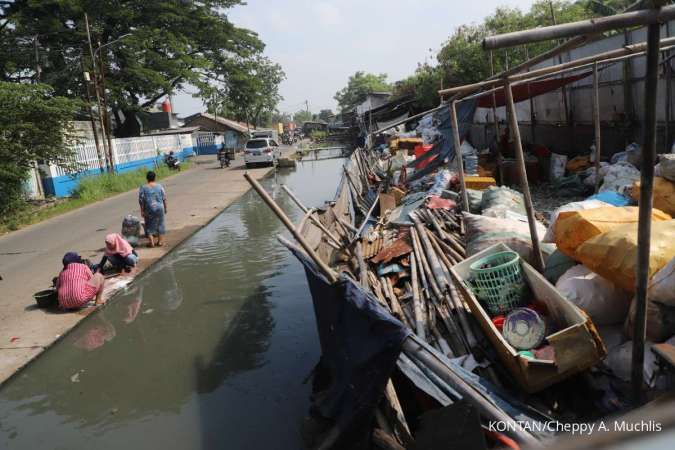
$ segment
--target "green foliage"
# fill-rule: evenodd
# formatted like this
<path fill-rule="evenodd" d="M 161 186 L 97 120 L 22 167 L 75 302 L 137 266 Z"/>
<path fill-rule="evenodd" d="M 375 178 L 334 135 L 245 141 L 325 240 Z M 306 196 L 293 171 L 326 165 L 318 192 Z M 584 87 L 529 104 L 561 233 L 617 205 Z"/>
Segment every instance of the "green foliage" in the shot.
<path fill-rule="evenodd" d="M 372 74 L 361 71 L 357 71 L 354 75 L 350 76 L 347 85 L 335 94 L 334 98 L 338 103 L 339 107 L 342 112 L 350 111 L 365 100 L 369 93 L 376 92 L 390 91 L 391 87 L 386 81 L 387 74 Z"/>
<path fill-rule="evenodd" d="M 328 136 L 328 132 L 327 131 L 319 130 L 314 130 L 310 132 L 310 136 L 309 137 L 314 141 L 316 141 L 324 139 Z"/>
<path fill-rule="evenodd" d="M 279 92 L 279 85 L 285 78 L 285 74 L 280 65 L 273 62 L 266 57 L 258 55 L 251 58 L 237 58 L 226 66 L 216 69 L 222 82 L 203 87 L 202 94 L 206 93 L 209 99 L 207 105 L 218 108 L 222 115 L 242 121 L 249 121 L 258 126 L 262 123 L 268 122 L 278 103 L 283 99 Z"/>
<path fill-rule="evenodd" d="M 228 19 L 228 10 L 243 3 L 239 0 L 215 0 L 201 1 L 179 0 L 41 0 L 29 1 L 0 2 L 0 41 L 11 43 L 0 45 L 0 79 L 15 81 L 34 77 L 33 36 L 38 35 L 38 48 L 43 69 L 42 80 L 54 86 L 58 94 L 82 96 L 85 90 L 82 75 L 81 63 L 91 70 L 84 19 L 85 12 L 89 15 L 94 45 L 111 43 L 126 33 L 131 35 L 101 51 L 104 61 L 109 102 L 115 113 L 115 118 L 121 122 L 120 110 L 127 119 L 124 123 L 126 128 L 138 126 L 132 116 L 142 109 L 152 105 L 166 95 L 177 91 L 187 84 L 197 86 L 204 95 L 208 93 L 208 80 L 229 81 L 222 78 L 231 74 L 236 78 L 251 65 L 257 64 L 264 46 L 255 32 L 234 26 Z M 122 132 L 138 131 L 126 129 Z"/>
<path fill-rule="evenodd" d="M 428 64 L 420 64 L 413 75 L 395 83 L 393 95 L 396 98 L 407 96 L 412 96 L 415 100 L 415 107 L 422 110 L 427 110 L 433 108 L 439 104 L 438 90 L 442 87 L 442 71 L 437 67 L 432 66 Z"/>
<path fill-rule="evenodd" d="M 317 117 L 319 121 L 320 120 L 328 123 L 329 122 L 334 118 L 334 114 L 332 110 L 330 109 L 323 109 L 322 111 L 321 109 Z"/>
<path fill-rule="evenodd" d="M 293 121 L 300 126 L 306 122 L 311 121 L 313 120 L 313 116 L 312 113 L 305 110 L 298 110 L 293 116 Z"/>
<path fill-rule="evenodd" d="M 22 199 L 22 184 L 30 168 L 39 160 L 55 163 L 67 168 L 74 168 L 70 158 L 73 154 L 69 144 L 75 139 L 72 127 L 73 116 L 80 105 L 78 101 L 54 95 L 53 91 L 48 85 L 12 83 L 0 81 L 0 215 L 4 215 L 14 208 L 19 207 Z"/>

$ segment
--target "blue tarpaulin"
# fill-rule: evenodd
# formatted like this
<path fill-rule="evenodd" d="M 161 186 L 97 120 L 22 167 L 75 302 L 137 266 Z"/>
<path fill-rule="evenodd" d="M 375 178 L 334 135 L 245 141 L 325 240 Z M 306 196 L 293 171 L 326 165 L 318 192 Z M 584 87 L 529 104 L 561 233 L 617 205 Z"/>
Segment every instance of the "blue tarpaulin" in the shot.
<path fill-rule="evenodd" d="M 329 419 L 341 434 L 333 448 L 351 448 L 357 442 L 361 442 L 370 430 L 374 409 L 382 396 L 387 382 L 395 366 L 403 342 L 410 332 L 406 327 L 381 306 L 375 298 L 350 278 L 342 275 L 337 283 L 331 285 L 305 253 L 293 246 L 287 245 L 291 251 L 304 265 L 313 302 L 322 354 L 315 373 L 312 412 L 324 419 Z"/>
<path fill-rule="evenodd" d="M 446 158 L 450 161 L 453 159 L 455 154 L 452 123 L 449 108 L 443 108 L 435 112 L 435 118 L 439 123 L 438 130 L 441 134 L 439 140 L 435 143 L 433 148 L 410 164 L 411 166 L 437 155 L 437 157 L 424 168 L 413 173 L 409 178 L 410 181 L 417 179 L 433 171 L 437 167 L 444 162 Z M 457 117 L 459 128 L 460 139 L 464 138 L 468 133 L 472 124 L 476 106 L 476 100 L 468 100 L 457 104 Z"/>

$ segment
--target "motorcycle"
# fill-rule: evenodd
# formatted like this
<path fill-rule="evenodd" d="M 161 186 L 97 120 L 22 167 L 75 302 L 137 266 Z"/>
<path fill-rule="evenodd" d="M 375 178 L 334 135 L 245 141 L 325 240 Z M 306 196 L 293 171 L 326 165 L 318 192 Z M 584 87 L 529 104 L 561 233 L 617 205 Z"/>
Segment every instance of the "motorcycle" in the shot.
<path fill-rule="evenodd" d="M 220 163 L 220 168 L 229 167 L 230 165 L 230 158 L 228 153 L 226 149 L 222 149 L 218 151 L 218 159 Z"/>
<path fill-rule="evenodd" d="M 173 152 L 170 152 L 169 154 L 165 156 L 164 161 L 168 168 L 172 170 L 175 170 L 180 171 L 180 161 L 175 157 Z"/>

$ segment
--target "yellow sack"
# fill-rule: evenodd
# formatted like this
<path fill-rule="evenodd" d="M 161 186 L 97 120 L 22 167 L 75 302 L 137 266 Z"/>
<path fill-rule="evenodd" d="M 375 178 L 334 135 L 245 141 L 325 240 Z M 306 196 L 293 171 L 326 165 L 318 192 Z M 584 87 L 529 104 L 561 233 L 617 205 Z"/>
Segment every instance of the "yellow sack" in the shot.
<path fill-rule="evenodd" d="M 574 257 L 588 268 L 622 288 L 630 292 L 635 292 L 637 258 L 637 224 L 630 224 L 621 226 L 592 238 L 579 246 Z M 649 263 L 649 279 L 675 256 L 675 219 L 666 221 L 653 221 L 651 227 L 651 239 Z"/>
<path fill-rule="evenodd" d="M 675 183 L 661 177 L 654 177 L 653 198 L 653 206 L 671 215 L 675 215 Z M 636 180 L 631 191 L 631 196 L 635 201 L 639 201 L 640 191 L 640 182 Z"/>
<path fill-rule="evenodd" d="M 639 211 L 638 207 L 604 207 L 582 210 L 561 212 L 555 224 L 555 242 L 559 250 L 571 258 L 575 258 L 575 252 L 580 245 L 593 237 L 623 225 L 637 223 Z M 652 214 L 653 221 L 671 220 L 670 216 L 654 208 Z"/>

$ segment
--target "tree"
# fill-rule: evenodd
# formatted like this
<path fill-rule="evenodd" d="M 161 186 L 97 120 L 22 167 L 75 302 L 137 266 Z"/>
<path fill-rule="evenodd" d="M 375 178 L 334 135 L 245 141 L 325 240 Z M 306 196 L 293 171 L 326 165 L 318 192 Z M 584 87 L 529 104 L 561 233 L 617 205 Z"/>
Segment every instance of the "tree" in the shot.
<path fill-rule="evenodd" d="M 241 0 L 211 0 L 205 1 L 169 0 L 41 0 L 29 1 L 0 2 L 0 33 L 17 49 L 10 51 L 0 44 L 0 78 L 9 81 L 21 81 L 35 76 L 33 37 L 37 36 L 40 61 L 43 68 L 42 81 L 53 85 L 58 95 L 81 96 L 84 91 L 81 66 L 83 60 L 86 67 L 91 68 L 83 14 L 88 13 L 95 47 L 99 43 L 107 44 L 128 33 L 132 35 L 101 50 L 105 73 L 109 104 L 113 110 L 118 134 L 129 135 L 139 131 L 135 115 L 165 96 L 180 90 L 186 84 L 196 85 L 205 95 L 206 80 L 221 77 L 232 67 L 240 67 L 244 61 L 259 55 L 264 46 L 254 32 L 234 26 L 228 19 L 228 9 L 240 4 Z"/>
<path fill-rule="evenodd" d="M 369 93 L 377 92 L 390 91 L 391 87 L 386 82 L 387 74 L 372 74 L 361 71 L 357 71 L 354 75 L 350 76 L 346 87 L 336 93 L 334 99 L 337 101 L 341 111 L 346 112 L 351 110 L 364 101 Z"/>
<path fill-rule="evenodd" d="M 217 69 L 221 82 L 203 87 L 202 91 L 215 93 L 216 104 L 231 117 L 239 120 L 253 122 L 256 126 L 268 120 L 282 98 L 279 92 L 279 84 L 285 79 L 285 75 L 280 65 L 272 62 L 266 57 L 258 55 L 252 58 L 239 58 L 226 67 Z"/>
<path fill-rule="evenodd" d="M 318 119 L 325 122 L 330 122 L 334 117 L 335 116 L 331 109 L 321 109 L 318 115 Z"/>
<path fill-rule="evenodd" d="M 419 64 L 414 74 L 402 80 L 395 83 L 393 95 L 397 98 L 410 96 L 414 98 L 416 109 L 423 110 L 427 110 L 433 108 L 438 105 L 440 100 L 438 91 L 441 87 L 442 83 L 443 72 L 440 67 L 427 64 Z"/>
<path fill-rule="evenodd" d="M 22 185 L 30 168 L 39 160 L 49 163 L 54 163 L 66 168 L 75 169 L 72 158 L 72 143 L 75 137 L 72 126 L 73 115 L 82 106 L 79 101 L 54 95 L 53 88 L 43 84 L 12 83 L 0 81 L 0 216 L 3 216 L 18 205 L 22 197 Z"/>
<path fill-rule="evenodd" d="M 298 110 L 293 116 L 293 121 L 298 124 L 301 125 L 306 122 L 311 121 L 312 121 L 313 118 L 312 113 L 305 110 Z"/>

